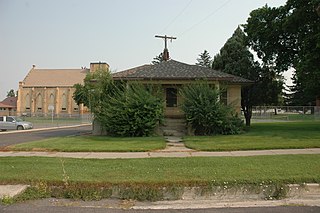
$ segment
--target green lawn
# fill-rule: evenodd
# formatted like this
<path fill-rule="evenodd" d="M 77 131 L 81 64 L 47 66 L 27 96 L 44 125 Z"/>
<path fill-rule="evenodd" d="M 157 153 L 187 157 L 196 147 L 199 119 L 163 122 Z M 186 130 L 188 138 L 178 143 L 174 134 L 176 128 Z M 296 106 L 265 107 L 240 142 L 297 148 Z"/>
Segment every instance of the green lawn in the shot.
<path fill-rule="evenodd" d="M 63 124 L 68 123 L 74 124 L 81 123 L 82 119 L 78 117 L 64 118 L 60 118 L 54 117 L 52 121 L 51 115 L 47 117 L 23 117 L 23 120 L 30 122 L 34 124 L 49 123 L 53 122 L 54 123 L 59 123 Z"/>
<path fill-rule="evenodd" d="M 38 141 L 19 144 L 7 147 L 8 150 L 27 151 L 50 151 L 73 152 L 85 152 L 83 151 L 92 152 L 141 152 L 155 150 L 160 149 L 164 149 L 166 145 L 163 137 L 139 137 L 131 138 L 127 137 L 125 138 L 98 136 L 74 136 L 70 137 L 59 137 L 42 140 Z"/>
<path fill-rule="evenodd" d="M 320 122 L 282 122 L 280 123 L 259 123 L 253 124 L 249 132 L 239 135 L 233 135 L 225 136 L 227 135 L 211 136 L 199 136 L 185 137 L 184 140 L 187 147 L 198 150 L 207 151 L 222 151 L 245 150 L 281 149 L 310 148 L 320 148 Z"/>
<path fill-rule="evenodd" d="M 126 184 L 161 185 L 176 184 L 180 185 L 223 184 L 225 182 L 241 184 L 255 184 L 267 181 L 271 181 L 275 183 L 302 183 L 307 182 L 316 183 L 320 183 L 320 155 L 280 155 L 276 156 L 227 157 L 205 157 L 171 158 L 131 159 L 72 159 L 68 158 L 62 159 L 56 158 L 34 157 L 0 157 L 0 184 L 17 183 L 33 183 L 38 181 L 45 182 L 49 184 L 62 184 L 65 177 L 67 176 L 69 182 L 87 184 Z"/>

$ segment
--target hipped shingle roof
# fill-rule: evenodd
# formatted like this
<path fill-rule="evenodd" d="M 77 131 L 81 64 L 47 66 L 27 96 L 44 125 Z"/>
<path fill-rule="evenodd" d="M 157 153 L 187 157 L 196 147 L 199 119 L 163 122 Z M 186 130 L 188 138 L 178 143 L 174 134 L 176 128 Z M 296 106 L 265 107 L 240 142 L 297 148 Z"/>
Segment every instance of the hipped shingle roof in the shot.
<path fill-rule="evenodd" d="M 199 79 L 216 80 L 220 80 L 235 83 L 252 83 L 252 81 L 233 75 L 197 65 L 191 65 L 180 62 L 173 60 L 168 60 L 155 65 L 145 65 L 112 74 L 114 79 L 131 80 L 192 80 Z"/>

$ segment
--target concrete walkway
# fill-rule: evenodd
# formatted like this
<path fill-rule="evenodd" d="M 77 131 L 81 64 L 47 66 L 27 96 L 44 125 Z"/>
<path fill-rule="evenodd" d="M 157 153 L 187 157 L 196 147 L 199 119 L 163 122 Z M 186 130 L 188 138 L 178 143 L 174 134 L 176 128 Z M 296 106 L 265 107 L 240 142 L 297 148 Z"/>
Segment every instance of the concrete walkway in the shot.
<path fill-rule="evenodd" d="M 165 137 L 167 144 L 166 149 L 147 152 L 58 152 L 24 151 L 0 151 L 0 157 L 11 157 L 24 156 L 29 157 L 33 156 L 44 157 L 74 158 L 93 159 L 119 159 L 142 158 L 174 157 L 182 158 L 183 157 L 221 157 L 226 156 L 230 157 L 243 156 L 249 156 L 272 155 L 285 155 L 308 154 L 320 154 L 320 148 L 300 149 L 286 149 L 264 150 L 235 151 L 210 152 L 198 151 L 187 148 L 182 141 L 181 137 L 168 136 Z"/>
<path fill-rule="evenodd" d="M 32 156 L 47 157 L 73 158 L 94 159 L 112 159 L 147 158 L 170 157 L 220 157 L 227 156 L 231 157 L 242 156 L 250 156 L 273 155 L 284 155 L 307 154 L 320 154 L 320 148 L 304 149 L 289 149 L 267 150 L 238 151 L 222 152 L 202 152 L 191 150 L 184 148 L 187 150 L 182 150 L 176 147 L 175 148 L 156 151 L 150 152 L 38 152 L 32 151 L 28 152 L 22 151 L 10 151 L 0 152 L 0 157 L 26 156 L 28 157 Z"/>

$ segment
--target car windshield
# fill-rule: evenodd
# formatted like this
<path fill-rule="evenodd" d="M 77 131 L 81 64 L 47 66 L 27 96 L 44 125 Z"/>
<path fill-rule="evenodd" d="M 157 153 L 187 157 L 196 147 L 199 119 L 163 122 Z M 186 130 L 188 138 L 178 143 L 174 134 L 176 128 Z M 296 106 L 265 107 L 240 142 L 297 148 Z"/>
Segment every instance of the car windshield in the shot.
<path fill-rule="evenodd" d="M 16 122 L 22 122 L 23 120 L 21 118 L 17 117 L 15 117 Z"/>

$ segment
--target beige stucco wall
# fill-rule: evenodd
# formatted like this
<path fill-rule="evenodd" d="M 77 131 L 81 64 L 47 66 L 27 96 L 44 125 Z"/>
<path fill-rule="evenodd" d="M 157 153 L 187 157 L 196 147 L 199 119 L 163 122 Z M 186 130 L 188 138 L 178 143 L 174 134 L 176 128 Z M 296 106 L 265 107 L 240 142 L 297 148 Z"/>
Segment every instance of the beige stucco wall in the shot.
<path fill-rule="evenodd" d="M 230 104 L 235 108 L 236 112 L 240 114 L 241 110 L 241 86 L 239 85 L 228 85 L 227 90 L 227 101 L 228 105 Z"/>
<path fill-rule="evenodd" d="M 190 80 L 186 81 L 186 80 L 175 81 L 165 80 L 166 81 L 161 80 L 155 81 L 156 80 L 150 81 L 144 80 L 146 81 L 141 81 L 141 83 L 148 84 L 155 84 L 162 85 L 163 93 L 163 99 L 166 100 L 166 88 L 177 88 L 178 90 L 177 103 L 177 107 L 165 107 L 165 116 L 168 117 L 182 117 L 184 114 L 180 107 L 178 106 L 181 104 L 182 100 L 181 96 L 179 96 L 179 88 L 180 88 L 184 85 L 194 83 L 194 80 Z M 227 103 L 232 105 L 235 108 L 236 112 L 240 114 L 241 110 L 241 85 L 236 85 L 231 84 L 227 85 L 223 85 L 222 87 L 227 89 Z M 216 86 L 215 87 L 219 89 L 220 87 L 220 82 L 216 81 L 211 81 L 211 83 Z"/>
<path fill-rule="evenodd" d="M 182 117 L 185 115 L 179 106 L 182 102 L 183 101 L 181 96 L 179 94 L 179 89 L 184 85 L 191 84 L 195 82 L 194 80 L 151 80 L 153 81 L 143 80 L 145 81 L 140 81 L 141 83 L 146 84 L 153 84 L 162 85 L 163 95 L 163 99 L 166 100 L 166 88 L 176 88 L 177 90 L 178 95 L 177 96 L 177 107 L 165 107 L 165 112 L 164 112 L 166 117 L 177 118 Z M 219 82 L 217 81 L 211 81 L 212 84 L 219 88 Z"/>

